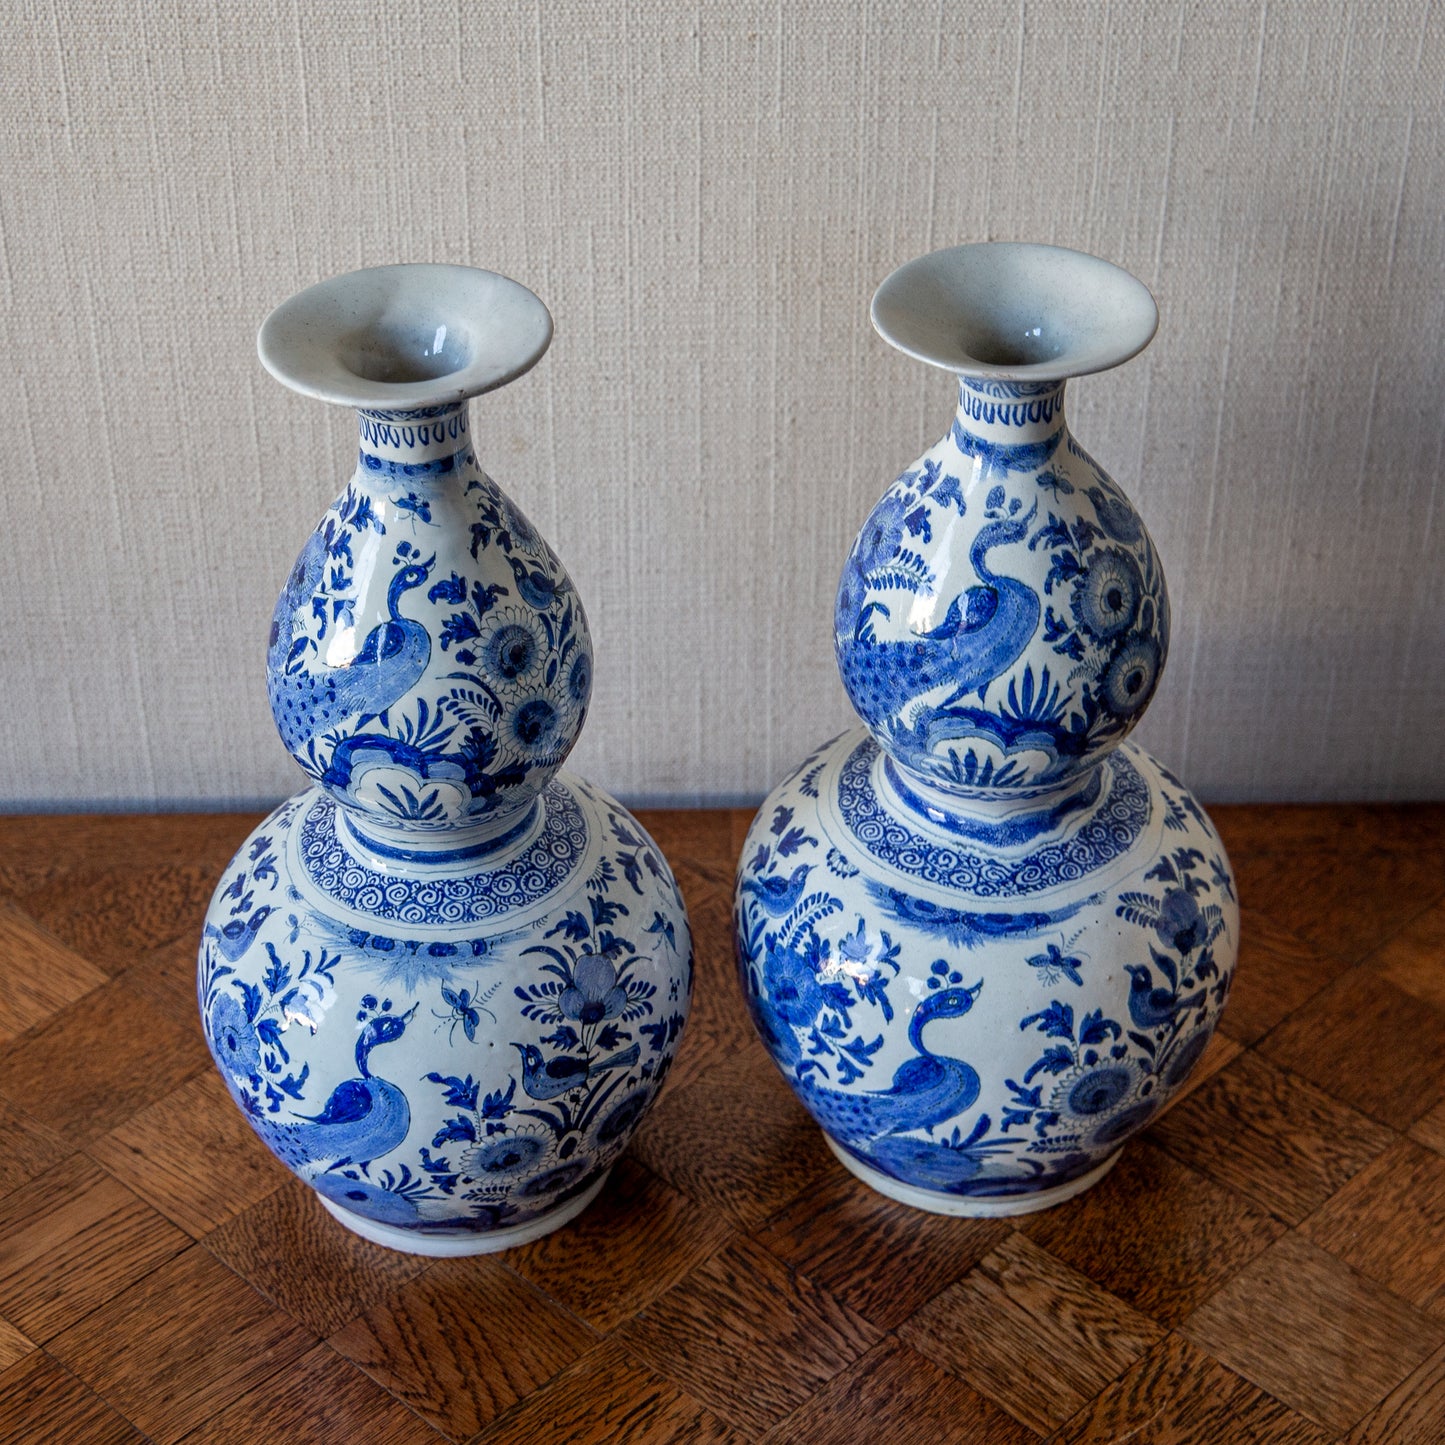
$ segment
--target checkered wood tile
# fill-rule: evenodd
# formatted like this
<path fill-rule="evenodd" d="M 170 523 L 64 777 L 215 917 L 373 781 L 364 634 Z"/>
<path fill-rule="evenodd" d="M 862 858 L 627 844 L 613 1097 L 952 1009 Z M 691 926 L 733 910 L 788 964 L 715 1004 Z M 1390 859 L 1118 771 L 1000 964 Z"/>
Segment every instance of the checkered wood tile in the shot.
<path fill-rule="evenodd" d="M 384 1445 L 429 1442 L 970 1442 L 1436 1445 L 1445 1440 L 1445 808 L 1218 808 L 1215 815 L 1239 869 L 1245 930 L 1235 996 L 1190 1088 L 1093 1191 L 1055 1210 L 1014 1220 L 954 1220 L 911 1212 L 870 1192 L 838 1166 L 752 1036 L 733 977 L 728 925 L 733 864 L 748 818 L 743 812 L 654 813 L 645 819 L 678 871 L 697 935 L 697 993 L 690 1030 L 665 1093 L 595 1205 L 565 1230 L 502 1256 L 433 1262 L 372 1247 L 339 1228 L 252 1136 L 211 1068 L 195 1015 L 191 971 L 201 912 L 213 882 L 254 820 L 236 816 L 0 819 L 0 1441 Z"/>

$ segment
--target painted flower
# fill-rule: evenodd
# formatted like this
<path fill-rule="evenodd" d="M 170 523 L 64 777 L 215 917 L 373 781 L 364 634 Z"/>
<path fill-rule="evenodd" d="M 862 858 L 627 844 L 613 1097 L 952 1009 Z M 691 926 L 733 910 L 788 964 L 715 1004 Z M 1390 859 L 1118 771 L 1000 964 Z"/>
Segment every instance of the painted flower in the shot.
<path fill-rule="evenodd" d="M 529 1198 L 558 1193 L 572 1187 L 585 1178 L 591 1167 L 591 1161 L 572 1160 L 555 1166 L 527 1180 L 518 1187 L 516 1193 L 518 1197 Z"/>
<path fill-rule="evenodd" d="M 213 1052 L 226 1070 L 235 1078 L 248 1078 L 260 1073 L 261 1061 L 259 1039 L 241 1004 L 232 993 L 220 992 L 215 999 L 210 1010 L 208 1023 Z"/>
<path fill-rule="evenodd" d="M 618 983 L 615 965 L 602 954 L 586 954 L 573 968 L 573 984 L 558 996 L 558 1006 L 564 1017 L 579 1022 L 585 1027 L 619 1016 L 627 1006 L 627 991 Z"/>
<path fill-rule="evenodd" d="M 1090 559 L 1088 568 L 1076 588 L 1071 605 L 1075 618 L 1083 628 L 1099 640 L 1111 638 L 1130 628 L 1138 611 L 1142 586 L 1142 581 L 1138 565 L 1131 555 L 1118 549 L 1104 549 Z"/>
<path fill-rule="evenodd" d="M 382 1188 L 365 1180 L 354 1179 L 332 1172 L 322 1174 L 312 1181 L 315 1188 L 326 1200 L 346 1210 L 378 1223 L 400 1227 L 416 1226 L 421 1220 L 414 1203 L 402 1195 Z"/>
<path fill-rule="evenodd" d="M 1184 888 L 1175 888 L 1166 893 L 1160 905 L 1155 928 L 1162 941 L 1185 956 L 1207 940 L 1208 926 L 1203 913 L 1194 897 Z"/>
<path fill-rule="evenodd" d="M 867 519 L 843 568 L 835 605 L 835 626 L 839 636 L 851 635 L 867 591 L 869 573 L 893 560 L 905 543 L 907 510 L 901 497 L 890 492 L 883 497 Z"/>
<path fill-rule="evenodd" d="M 590 697 L 593 677 L 592 658 L 586 650 L 578 650 L 568 671 L 567 688 L 568 695 L 574 704 L 580 709 L 585 707 Z"/>
<path fill-rule="evenodd" d="M 805 1027 L 812 1024 L 824 1008 L 824 998 L 814 971 L 805 959 L 790 950 L 769 949 L 763 962 L 763 987 L 773 1012 L 785 1022 L 795 1027 Z"/>
<path fill-rule="evenodd" d="M 611 1145 L 627 1138 L 646 1110 L 650 1097 L 650 1090 L 638 1087 L 629 1093 L 603 1116 L 597 1127 L 595 1140 L 601 1145 Z"/>
<path fill-rule="evenodd" d="M 1198 1061 L 1208 1044 L 1212 1033 L 1212 1027 L 1202 1027 L 1181 1043 L 1165 1066 L 1163 1075 L 1165 1085 L 1170 1088 L 1176 1087 L 1183 1082 Z"/>
<path fill-rule="evenodd" d="M 1123 642 L 1105 671 L 1100 684 L 1100 697 L 1108 711 L 1121 718 L 1133 716 L 1145 707 L 1151 698 L 1158 679 L 1161 661 L 1159 644 L 1153 636 L 1135 633 Z"/>
<path fill-rule="evenodd" d="M 1126 1064 L 1119 1062 L 1106 1062 L 1085 1069 L 1065 1081 L 1055 1095 L 1054 1107 L 1073 1116 L 1092 1117 L 1108 1113 L 1127 1098 L 1134 1086 L 1134 1071 Z"/>
<path fill-rule="evenodd" d="M 1158 1098 L 1148 1098 L 1129 1105 L 1109 1116 L 1094 1133 L 1088 1142 L 1093 1147 L 1105 1147 L 1119 1144 L 1142 1127 L 1152 1118 L 1158 1107 Z"/>
<path fill-rule="evenodd" d="M 513 549 L 534 554 L 550 554 L 550 549 L 535 527 L 510 497 L 497 488 L 496 501 L 505 523 Z"/>
<path fill-rule="evenodd" d="M 526 1173 L 543 1161 L 549 1151 L 549 1142 L 538 1134 L 527 1132 L 517 1132 L 491 1138 L 464 1150 L 460 1157 L 461 1168 L 470 1178 L 479 1180 L 512 1178 Z"/>
<path fill-rule="evenodd" d="M 547 652 L 547 643 L 535 614 L 517 607 L 496 608 L 483 621 L 478 642 L 480 665 L 487 678 L 502 690 L 510 692 L 533 681 L 539 673 Z"/>
<path fill-rule="evenodd" d="M 565 725 L 566 717 L 558 702 L 541 688 L 521 692 L 501 723 L 503 736 L 512 753 L 527 762 L 544 762 L 558 757 L 568 746 L 571 736 Z"/>
<path fill-rule="evenodd" d="M 892 560 L 903 546 L 906 532 L 907 507 L 901 496 L 891 491 L 884 495 L 867 519 L 857 538 L 854 551 L 860 565 L 865 571 Z"/>

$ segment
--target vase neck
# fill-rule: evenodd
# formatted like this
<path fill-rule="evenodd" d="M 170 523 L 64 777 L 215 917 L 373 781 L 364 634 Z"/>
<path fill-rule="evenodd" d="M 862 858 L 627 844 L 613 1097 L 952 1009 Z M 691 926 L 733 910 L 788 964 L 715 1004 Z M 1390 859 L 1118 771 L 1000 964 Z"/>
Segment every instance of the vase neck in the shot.
<path fill-rule="evenodd" d="M 1064 396 L 1066 383 L 1062 381 L 1019 382 L 959 376 L 959 401 L 954 426 L 955 431 L 995 446 L 1010 446 L 1043 441 L 1061 432 L 1064 427 Z"/>
<path fill-rule="evenodd" d="M 470 449 L 468 403 L 464 402 L 409 410 L 385 410 L 357 409 L 360 471 L 379 479 L 392 478 L 407 482 L 427 479 L 440 480 L 457 471 Z"/>

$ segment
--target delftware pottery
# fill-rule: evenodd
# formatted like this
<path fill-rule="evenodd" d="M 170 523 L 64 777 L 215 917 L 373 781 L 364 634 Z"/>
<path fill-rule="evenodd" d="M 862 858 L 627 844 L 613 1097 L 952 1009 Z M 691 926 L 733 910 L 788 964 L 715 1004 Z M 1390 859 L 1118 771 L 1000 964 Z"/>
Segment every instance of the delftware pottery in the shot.
<path fill-rule="evenodd" d="M 846 690 L 864 724 L 813 752 L 766 801 L 746 841 L 736 890 L 735 929 L 741 980 L 755 1024 L 773 1058 L 845 1167 L 885 1195 L 938 1213 L 1008 1215 L 1040 1209 L 1085 1190 L 1117 1161 L 1122 1144 L 1155 1117 L 1204 1052 L 1230 988 L 1239 920 L 1229 861 L 1210 821 L 1180 781 L 1127 738 L 1154 693 L 1168 649 L 1170 613 L 1161 562 L 1134 506 L 1066 429 L 1065 379 L 1124 363 L 1151 340 L 1157 309 L 1143 285 L 1105 261 L 1046 245 L 984 244 L 940 251 L 901 267 L 875 293 L 871 315 L 882 336 L 905 353 L 958 375 L 958 408 L 948 433 L 890 486 L 867 520 L 844 567 L 835 608 L 836 655 Z"/>
<path fill-rule="evenodd" d="M 562 564 L 520 511 L 477 464 L 467 400 L 521 376 L 542 356 L 552 336 L 549 312 L 528 289 L 494 273 L 452 266 L 395 266 L 357 272 L 310 287 L 275 310 L 259 332 L 260 359 L 279 380 L 308 396 L 357 408 L 360 456 L 353 476 L 304 546 L 276 607 L 266 658 L 274 722 L 311 785 L 283 804 L 245 841 L 212 898 L 199 955 L 199 1001 L 207 1039 L 227 1086 L 259 1135 L 345 1226 L 378 1243 L 427 1255 L 478 1253 L 520 1244 L 565 1224 L 594 1197 L 667 1073 L 688 1013 L 692 946 L 681 895 L 660 852 L 635 820 L 607 795 L 559 769 L 581 730 L 592 687 L 592 648 L 581 602 Z"/>

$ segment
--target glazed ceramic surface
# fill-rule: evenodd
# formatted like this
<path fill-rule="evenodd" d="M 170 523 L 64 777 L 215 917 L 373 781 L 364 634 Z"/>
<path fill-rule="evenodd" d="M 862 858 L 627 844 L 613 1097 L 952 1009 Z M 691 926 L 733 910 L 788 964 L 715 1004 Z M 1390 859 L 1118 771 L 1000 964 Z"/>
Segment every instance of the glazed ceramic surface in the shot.
<path fill-rule="evenodd" d="M 1154 303 L 1140 284 L 1107 263 L 1052 247 L 988 245 L 935 253 L 889 277 L 874 300 L 874 323 L 900 349 L 959 374 L 959 405 L 949 432 L 890 487 L 865 523 L 841 574 L 834 634 L 842 680 L 865 726 L 822 747 L 771 795 L 750 832 L 740 865 L 735 924 L 743 990 L 767 1048 L 846 1165 L 880 1190 L 925 1208 L 962 1213 L 1014 1213 L 1047 1206 L 1094 1182 L 1184 1080 L 1206 1046 L 1230 987 L 1239 917 L 1228 860 L 1212 825 L 1181 782 L 1126 738 L 1153 695 L 1169 648 L 1169 601 L 1157 553 L 1133 505 L 1067 431 L 1063 405 L 1065 378 L 1125 361 L 1153 335 Z"/>
<path fill-rule="evenodd" d="M 504 278 L 459 267 L 385 267 L 325 282 L 284 304 L 261 329 L 262 361 L 297 391 L 358 407 L 357 470 L 303 548 L 276 608 L 267 651 L 267 687 L 280 736 L 313 785 L 278 808 L 242 846 L 210 904 L 199 960 L 199 999 L 207 1037 L 223 1077 L 256 1131 L 346 1225 L 381 1243 L 425 1253 L 475 1253 L 526 1241 L 567 1221 L 592 1198 L 666 1075 L 688 1014 L 692 947 L 682 899 L 663 857 L 635 820 L 612 799 L 559 769 L 580 732 L 590 697 L 593 655 L 583 606 L 560 560 L 475 460 L 467 399 L 524 372 L 547 348 L 551 319 L 533 293 Z"/>

